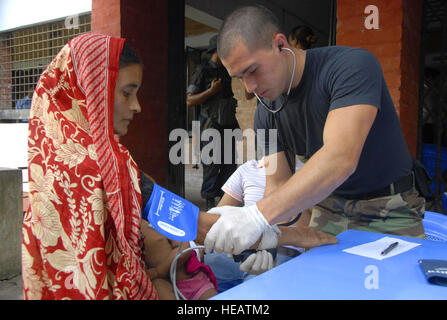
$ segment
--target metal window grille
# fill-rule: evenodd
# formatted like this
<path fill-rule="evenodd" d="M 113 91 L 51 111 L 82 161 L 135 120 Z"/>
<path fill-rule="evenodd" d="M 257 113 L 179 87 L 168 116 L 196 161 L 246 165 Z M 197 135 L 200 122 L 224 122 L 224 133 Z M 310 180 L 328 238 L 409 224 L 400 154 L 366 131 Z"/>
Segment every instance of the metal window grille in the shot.
<path fill-rule="evenodd" d="M 91 15 L 90 13 L 77 16 L 71 19 L 66 19 L 35 25 L 6 32 L 0 33 L 0 120 L 10 119 L 8 120 L 26 119 L 29 111 L 23 112 L 16 109 L 26 109 L 30 103 L 27 99 L 31 98 L 35 86 L 41 74 L 54 57 L 67 42 L 76 36 L 83 33 L 89 32 L 91 28 Z"/>

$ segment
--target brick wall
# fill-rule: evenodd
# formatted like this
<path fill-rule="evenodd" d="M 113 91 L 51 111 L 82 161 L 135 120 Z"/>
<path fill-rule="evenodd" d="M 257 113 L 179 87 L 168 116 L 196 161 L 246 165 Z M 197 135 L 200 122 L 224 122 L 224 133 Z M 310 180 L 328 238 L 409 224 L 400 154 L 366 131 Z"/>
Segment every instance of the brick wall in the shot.
<path fill-rule="evenodd" d="M 240 126 L 242 130 L 249 128 L 253 129 L 254 114 L 256 109 L 257 101 L 255 97 L 249 100 L 245 99 L 245 89 L 242 81 L 238 79 L 233 79 L 232 85 L 234 96 L 238 101 L 238 106 L 236 112 L 236 117 Z"/>
<path fill-rule="evenodd" d="M 245 96 L 245 88 L 241 79 L 233 79 L 232 83 L 232 87 L 235 99 L 239 102 L 236 111 L 236 118 L 240 126 L 241 130 L 253 129 L 254 125 L 254 116 L 257 104 L 257 100 L 255 97 L 251 99 L 247 100 Z M 247 149 L 247 140 L 244 136 L 242 155 L 238 155 L 238 157 L 242 157 L 243 162 L 253 159 L 254 155 L 248 153 L 251 151 Z"/>
<path fill-rule="evenodd" d="M 419 58 L 421 29 L 422 1 L 388 0 L 360 0 L 356 1 L 344 0 L 337 0 L 337 45 L 345 45 L 365 48 L 373 53 L 378 59 L 382 67 L 385 79 L 400 119 L 405 138 L 412 154 L 416 154 L 417 139 L 418 107 Z M 364 11 L 369 4 L 377 6 L 379 14 L 379 29 L 366 29 L 364 21 L 367 16 Z"/>
<path fill-rule="evenodd" d="M 92 0 L 91 27 L 92 32 L 102 33 L 117 37 L 121 37 L 121 0 Z"/>

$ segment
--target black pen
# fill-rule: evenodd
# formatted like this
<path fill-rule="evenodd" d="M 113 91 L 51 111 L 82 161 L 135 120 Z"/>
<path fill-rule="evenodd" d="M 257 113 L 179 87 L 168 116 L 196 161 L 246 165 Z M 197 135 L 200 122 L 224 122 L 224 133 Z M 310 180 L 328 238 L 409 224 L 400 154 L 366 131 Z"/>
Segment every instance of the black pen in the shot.
<path fill-rule="evenodd" d="M 381 252 L 381 255 L 385 255 L 389 253 L 392 250 L 397 247 L 398 243 L 399 242 L 395 242 L 391 244 L 385 249 Z"/>

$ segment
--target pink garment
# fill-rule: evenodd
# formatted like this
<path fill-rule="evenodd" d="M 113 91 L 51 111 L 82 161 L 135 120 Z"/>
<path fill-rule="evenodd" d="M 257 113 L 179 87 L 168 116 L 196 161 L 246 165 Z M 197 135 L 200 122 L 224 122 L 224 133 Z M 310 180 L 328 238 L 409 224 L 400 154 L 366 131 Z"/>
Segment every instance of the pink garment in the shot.
<path fill-rule="evenodd" d="M 210 280 L 206 273 L 202 271 L 198 271 L 198 273 L 191 278 L 185 280 L 177 281 L 177 286 L 187 300 L 199 300 L 203 293 L 210 289 L 214 287 L 213 283 Z"/>
<path fill-rule="evenodd" d="M 186 273 L 195 275 L 191 278 L 185 280 L 177 281 L 177 287 L 188 300 L 198 300 L 203 293 L 209 289 L 214 287 L 217 292 L 217 281 L 215 276 L 210 267 L 200 262 L 197 257 L 195 251 L 192 251 L 191 255 L 186 264 Z"/>

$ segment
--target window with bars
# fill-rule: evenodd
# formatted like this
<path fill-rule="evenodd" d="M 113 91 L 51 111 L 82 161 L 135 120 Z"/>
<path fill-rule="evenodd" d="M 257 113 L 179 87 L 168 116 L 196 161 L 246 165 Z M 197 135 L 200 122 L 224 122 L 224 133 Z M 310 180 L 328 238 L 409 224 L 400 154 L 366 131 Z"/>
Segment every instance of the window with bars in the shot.
<path fill-rule="evenodd" d="M 27 113 L 23 113 L 19 109 L 29 109 L 32 92 L 42 72 L 64 45 L 76 36 L 83 33 L 90 32 L 91 28 L 91 13 L 77 16 L 76 19 L 64 19 L 57 21 L 41 24 L 6 32 L 0 33 L 0 120 L 4 119 L 13 120 L 27 118 Z"/>

